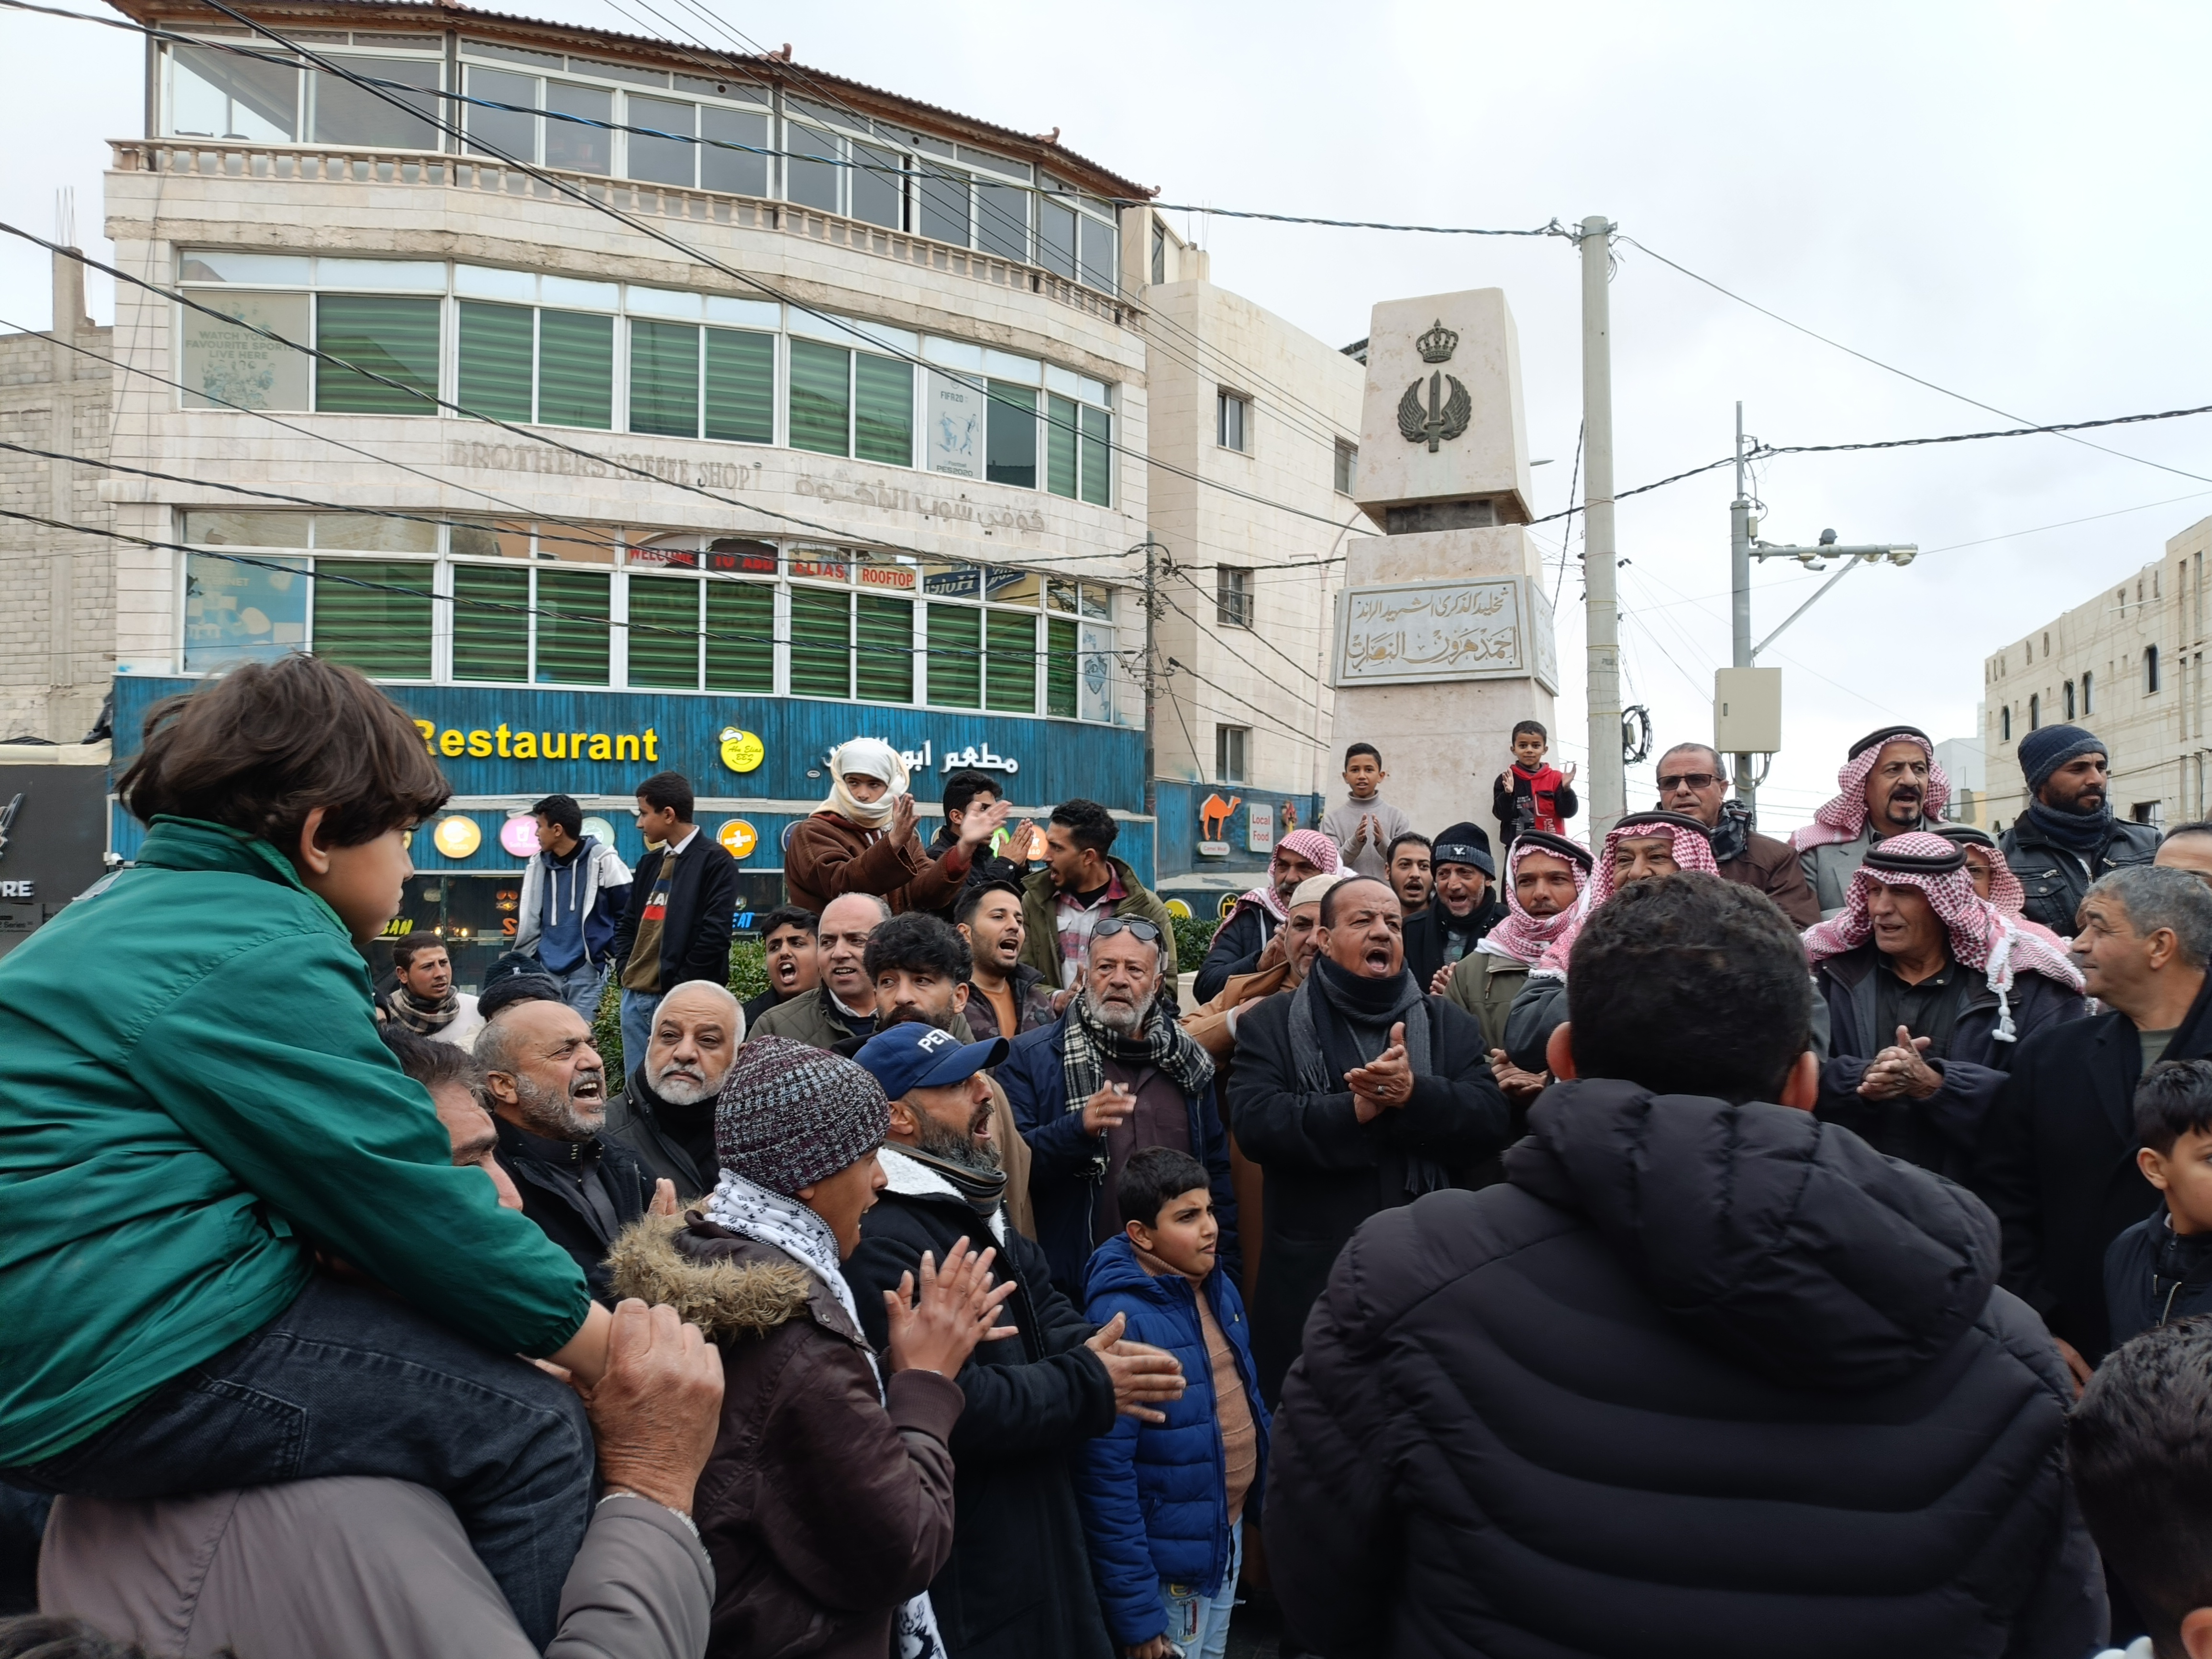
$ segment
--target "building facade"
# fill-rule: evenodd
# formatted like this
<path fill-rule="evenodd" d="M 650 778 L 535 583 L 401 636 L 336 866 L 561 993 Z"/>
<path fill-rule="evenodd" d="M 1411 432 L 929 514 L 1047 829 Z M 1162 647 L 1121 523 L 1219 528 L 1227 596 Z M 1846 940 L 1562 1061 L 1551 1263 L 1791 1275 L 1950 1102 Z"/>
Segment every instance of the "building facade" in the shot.
<path fill-rule="evenodd" d="M 1311 665 L 1321 607 L 1283 583 L 1222 624 L 1214 567 L 1267 568 L 1327 553 L 1330 531 L 1271 506 L 1275 496 L 1334 512 L 1334 442 L 1279 477 L 1269 410 L 1356 427 L 1331 411 L 1357 368 L 1249 305 L 1158 259 L 1170 237 L 1135 185 L 1058 145 L 790 64 L 432 5 L 313 0 L 266 14 L 275 41 L 195 4 L 131 9 L 167 37 L 149 42 L 146 137 L 114 143 L 105 208 L 122 281 L 112 331 L 83 324 L 81 289 L 57 294 L 57 331 L 0 344 L 9 429 L 81 463 L 9 461 L 9 495 L 115 536 L 0 530 L 13 605 L 8 717 L 29 738 L 77 738 L 112 689 L 118 761 L 151 702 L 228 665 L 302 648 L 359 665 L 416 717 L 459 790 L 450 817 L 418 835 L 407 926 L 495 942 L 511 915 L 524 842 L 509 816 L 553 790 L 577 795 L 634 859 L 627 807 L 636 781 L 665 766 L 687 772 L 762 905 L 780 892 L 782 834 L 827 793 L 827 752 L 848 736 L 884 736 L 908 755 L 925 814 L 959 766 L 993 769 L 1025 812 L 1088 793 L 1122 821 L 1118 852 L 1165 885 L 1203 866 L 1249 878 L 1283 822 L 1311 819 L 1312 738 L 1327 722 L 1327 692 L 1275 662 L 1310 706 L 1270 720 L 1246 666 L 1276 651 Z M 1152 387 L 1163 372 L 1175 388 L 1174 465 L 1234 473 L 1201 504 L 1186 485 L 1160 522 Z M 1152 713 L 1160 758 L 1146 765 L 1146 544 L 1170 545 L 1156 574 L 1163 628 Z M 1254 448 L 1200 442 L 1224 392 L 1241 395 Z M 128 858 L 138 832 L 115 810 L 110 850 Z"/>
<path fill-rule="evenodd" d="M 1984 664 L 1984 750 L 1987 757 L 1987 819 L 1996 828 L 2008 824 L 2026 806 L 2016 746 L 2021 737 L 2043 725 L 2069 722 L 2088 727 L 2106 743 L 2112 767 L 2111 803 L 2118 816 L 2162 826 L 2204 818 L 2208 809 L 2207 699 L 2203 682 L 2207 611 L 2203 588 L 2208 552 L 2212 552 L 2212 517 L 2169 538 L 2163 556 L 1989 656 Z"/>

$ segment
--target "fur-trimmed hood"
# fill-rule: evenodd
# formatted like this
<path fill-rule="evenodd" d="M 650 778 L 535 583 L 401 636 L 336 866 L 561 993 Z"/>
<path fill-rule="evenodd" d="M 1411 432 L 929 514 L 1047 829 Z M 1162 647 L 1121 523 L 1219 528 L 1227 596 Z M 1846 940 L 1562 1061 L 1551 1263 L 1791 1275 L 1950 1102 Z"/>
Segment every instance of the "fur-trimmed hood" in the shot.
<path fill-rule="evenodd" d="M 760 1337 L 803 1314 L 848 1339 L 854 1334 L 833 1296 L 811 1272 L 780 1250 L 719 1226 L 694 1212 L 678 1217 L 647 1215 L 623 1231 L 607 1257 L 614 1295 L 672 1306 L 686 1322 L 697 1326 L 712 1340 L 725 1341 L 741 1336 Z"/>

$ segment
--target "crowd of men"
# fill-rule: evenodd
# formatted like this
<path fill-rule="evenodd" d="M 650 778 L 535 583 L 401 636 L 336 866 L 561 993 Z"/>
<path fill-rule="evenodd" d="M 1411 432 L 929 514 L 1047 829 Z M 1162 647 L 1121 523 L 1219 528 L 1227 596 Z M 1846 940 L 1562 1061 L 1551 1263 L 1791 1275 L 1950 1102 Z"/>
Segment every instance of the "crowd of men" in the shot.
<path fill-rule="evenodd" d="M 542 799 L 514 952 L 470 996 L 434 940 L 402 940 L 374 996 L 359 951 L 397 906 L 405 833 L 447 790 L 398 711 L 350 670 L 296 657 L 238 670 L 155 710 L 119 795 L 150 827 L 143 854 L 0 963 L 0 1040 L 15 1083 L 0 1121 L 0 1520 L 37 1548 L 37 1615 L 0 1624 L 0 1655 L 583 1654 L 1219 1659 L 1240 1593 L 1275 1599 L 1286 1654 L 1936 1654 L 2212 1656 L 2212 823 L 2158 832 L 2112 817 L 2106 747 L 2077 726 L 2032 731 L 2018 746 L 2032 804 L 2000 838 L 1944 819 L 1950 788 L 1923 732 L 1893 725 L 1850 747 L 1834 799 L 1787 843 L 1757 834 L 1709 746 L 1667 750 L 1655 799 L 1588 845 L 1533 721 L 1492 787 L 1496 836 L 1470 817 L 1424 835 L 1388 801 L 1374 745 L 1346 753 L 1345 803 L 1280 842 L 1182 983 L 1169 911 L 1115 848 L 1114 815 L 1082 799 L 1014 827 L 998 780 L 957 773 L 927 841 L 897 751 L 863 738 L 836 751 L 828 799 L 789 838 L 787 904 L 757 919 L 769 987 L 743 1006 L 728 988 L 734 870 L 672 772 L 637 787 L 638 869 L 585 835 L 573 799 Z M 592 1035 L 605 997 L 620 1010 L 617 1075 Z"/>

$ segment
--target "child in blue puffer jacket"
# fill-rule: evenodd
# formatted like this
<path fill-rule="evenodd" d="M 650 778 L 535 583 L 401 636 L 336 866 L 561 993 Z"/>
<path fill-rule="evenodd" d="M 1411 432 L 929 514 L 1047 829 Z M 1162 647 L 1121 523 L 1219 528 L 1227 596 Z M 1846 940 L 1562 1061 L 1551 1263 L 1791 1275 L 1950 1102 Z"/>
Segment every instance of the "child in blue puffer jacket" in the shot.
<path fill-rule="evenodd" d="M 1188 1386 L 1154 1423 L 1119 1416 L 1113 1431 L 1085 1443 L 1078 1488 L 1101 1606 L 1117 1647 L 1132 1659 L 1165 1659 L 1174 1649 L 1194 1659 L 1222 1659 L 1242 1561 L 1240 1516 L 1261 1497 L 1270 1423 L 1259 1395 L 1243 1304 L 1232 1280 L 1216 1263 L 1219 1226 L 1212 1212 L 1207 1170 L 1188 1154 L 1155 1146 L 1135 1153 L 1123 1170 L 1117 1192 L 1126 1230 L 1098 1248 L 1085 1269 L 1087 1317 L 1100 1324 L 1124 1314 L 1127 1337 L 1173 1352 Z"/>

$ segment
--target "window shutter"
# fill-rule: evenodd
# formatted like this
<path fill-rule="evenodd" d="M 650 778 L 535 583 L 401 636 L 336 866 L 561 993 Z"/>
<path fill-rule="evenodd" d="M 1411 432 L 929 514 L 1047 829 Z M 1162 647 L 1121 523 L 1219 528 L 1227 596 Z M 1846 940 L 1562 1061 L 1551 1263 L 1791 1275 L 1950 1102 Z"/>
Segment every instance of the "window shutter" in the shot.
<path fill-rule="evenodd" d="M 705 681 L 708 690 L 767 695 L 774 690 L 774 589 L 767 585 L 709 580 L 706 586 Z"/>
<path fill-rule="evenodd" d="M 1048 618 L 1047 624 L 1048 650 L 1047 660 L 1046 713 L 1052 716 L 1071 719 L 1079 717 L 1077 629 L 1074 623 Z"/>
<path fill-rule="evenodd" d="M 696 578 L 632 574 L 629 582 L 628 680 L 630 686 L 691 690 L 699 685 L 700 583 Z"/>
<path fill-rule="evenodd" d="M 878 594 L 863 593 L 856 596 L 859 696 L 864 701 L 902 703 L 913 702 L 913 607 L 910 600 Z"/>
<path fill-rule="evenodd" d="M 849 351 L 818 343 L 794 338 L 790 343 L 789 447 L 842 457 L 849 454 Z"/>
<path fill-rule="evenodd" d="M 1035 712 L 1036 677 L 1036 617 L 1012 612 L 992 611 L 986 613 L 989 648 L 986 707 L 994 711 L 1027 714 Z"/>
<path fill-rule="evenodd" d="M 610 577 L 604 574 L 541 568 L 537 571 L 537 641 L 535 680 L 541 683 L 605 686 L 610 677 Z"/>
<path fill-rule="evenodd" d="M 527 613 L 530 572 L 525 568 L 459 564 L 453 566 L 453 677 L 456 681 L 523 682 L 528 679 L 529 618 Z"/>
<path fill-rule="evenodd" d="M 855 367 L 856 416 L 856 447 L 859 458 L 910 467 L 914 463 L 913 373 L 910 364 L 860 353 Z"/>
<path fill-rule="evenodd" d="M 1091 504 L 1103 507 L 1112 506 L 1112 416 L 1105 410 L 1085 404 L 1079 412 L 1083 437 L 1081 448 L 1082 500 Z"/>
<path fill-rule="evenodd" d="M 698 435 L 700 329 L 689 325 L 633 320 L 631 326 L 629 428 L 635 433 L 693 438 Z"/>
<path fill-rule="evenodd" d="M 432 567 L 417 562 L 315 561 L 312 643 L 313 654 L 350 665 L 375 678 L 428 679 L 431 674 Z"/>
<path fill-rule="evenodd" d="M 767 444 L 774 441 L 774 337 L 768 335 L 708 329 L 705 345 L 705 437 L 714 440 Z"/>
<path fill-rule="evenodd" d="M 794 587 L 790 590 L 790 692 L 796 696 L 845 698 L 851 696 L 849 594 L 843 592 Z"/>
<path fill-rule="evenodd" d="M 539 313 L 539 421 L 544 423 L 605 430 L 611 428 L 613 347 L 611 317 L 544 309 Z"/>
<path fill-rule="evenodd" d="M 931 605 L 927 608 L 928 702 L 945 707 L 974 708 L 982 706 L 981 643 L 981 611 L 964 606 Z"/>
<path fill-rule="evenodd" d="M 1047 486 L 1050 493 L 1073 500 L 1078 495 L 1078 459 L 1079 422 L 1078 405 L 1071 399 L 1048 395 L 1046 436 L 1047 460 Z"/>
<path fill-rule="evenodd" d="M 459 369 L 456 400 L 468 412 L 520 423 L 533 422 L 533 313 L 530 308 L 463 301 L 459 304 Z"/>
<path fill-rule="evenodd" d="M 319 362 L 316 409 L 326 412 L 428 415 L 438 413 L 434 400 L 438 386 L 440 300 L 372 295 L 328 295 L 319 296 L 317 307 L 317 348 L 357 367 L 398 383 L 396 386 L 325 362 Z"/>

